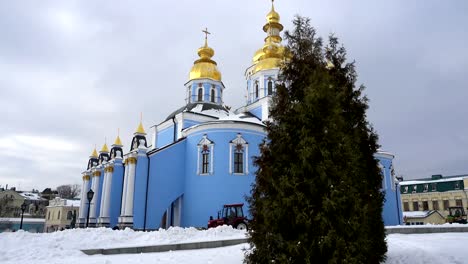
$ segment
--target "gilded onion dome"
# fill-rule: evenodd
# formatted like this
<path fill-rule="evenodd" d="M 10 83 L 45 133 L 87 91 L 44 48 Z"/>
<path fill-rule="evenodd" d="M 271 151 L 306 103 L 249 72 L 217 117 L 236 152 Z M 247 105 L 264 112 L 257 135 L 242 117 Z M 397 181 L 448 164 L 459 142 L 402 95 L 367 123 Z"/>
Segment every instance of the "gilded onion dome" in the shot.
<path fill-rule="evenodd" d="M 205 38 L 205 42 L 204 46 L 200 47 L 197 53 L 200 58 L 194 62 L 194 64 L 190 72 L 189 77 L 190 80 L 206 78 L 218 81 L 221 81 L 221 74 L 217 67 L 217 63 L 211 59 L 214 55 L 214 50 L 208 46 L 207 41 L 207 35 L 210 34 L 207 30 L 202 31 L 206 34 Z"/>
<path fill-rule="evenodd" d="M 280 22 L 280 15 L 274 10 L 273 0 L 271 10 L 266 17 L 266 23 L 263 27 L 263 29 L 267 34 L 264 45 L 261 49 L 257 50 L 253 57 L 253 62 L 255 66 L 253 70 L 253 73 L 263 70 L 273 69 L 279 67 L 283 58 L 285 54 L 285 48 L 281 44 L 282 39 L 279 33 L 283 30 L 283 26 Z"/>

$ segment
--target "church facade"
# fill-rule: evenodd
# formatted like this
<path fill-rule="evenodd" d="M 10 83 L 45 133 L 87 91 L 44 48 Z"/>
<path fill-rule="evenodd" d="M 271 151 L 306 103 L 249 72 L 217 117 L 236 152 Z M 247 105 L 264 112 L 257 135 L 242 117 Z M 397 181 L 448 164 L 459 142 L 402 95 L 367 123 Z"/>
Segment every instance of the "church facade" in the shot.
<path fill-rule="evenodd" d="M 185 86 L 186 92 L 185 105 L 172 113 L 163 121 L 151 127 L 148 136 L 141 122 L 133 136 L 129 152 L 124 152 L 122 143 L 118 135 L 110 150 L 105 143 L 99 154 L 95 149 L 89 159 L 87 169 L 83 173 L 81 205 L 78 220 L 78 226 L 85 227 L 89 213 L 89 226 L 130 227 L 136 230 L 152 230 L 172 226 L 193 227 L 206 227 L 209 217 L 215 215 L 224 204 L 244 203 L 254 181 L 256 168 L 253 162 L 253 157 L 260 155 L 259 146 L 266 137 L 264 121 L 268 119 L 271 97 L 275 92 L 275 81 L 278 77 L 279 67 L 285 51 L 280 34 L 283 29 L 279 15 L 272 6 L 263 29 L 266 34 L 263 47 L 255 53 L 252 64 L 245 72 L 247 88 L 245 105 L 233 111 L 224 105 L 223 95 L 225 88 L 217 63 L 213 60 L 214 50 L 208 46 L 207 37 L 203 46 L 197 50 L 199 58 L 194 63 Z M 396 193 L 390 171 L 393 155 L 383 154 L 375 156 L 381 161 L 385 179 L 390 184 L 383 184 L 387 196 Z M 395 208 L 386 206 L 384 210 L 384 217 L 397 214 Z M 390 218 L 384 222 L 389 225 L 400 224 L 399 219 Z M 89 204 L 87 200 L 88 190 L 93 190 L 94 196 Z M 248 214 L 246 204 L 243 212 Z"/>

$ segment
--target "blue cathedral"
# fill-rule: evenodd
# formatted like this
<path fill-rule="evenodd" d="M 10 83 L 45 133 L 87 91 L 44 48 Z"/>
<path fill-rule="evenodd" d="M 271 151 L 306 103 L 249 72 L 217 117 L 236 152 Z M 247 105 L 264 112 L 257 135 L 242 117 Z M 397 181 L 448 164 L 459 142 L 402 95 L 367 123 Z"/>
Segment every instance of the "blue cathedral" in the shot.
<path fill-rule="evenodd" d="M 119 135 L 109 149 L 105 143 L 99 153 L 94 149 L 89 159 L 86 169 L 82 174 L 81 205 L 77 222 L 80 227 L 84 227 L 89 216 L 89 226 L 98 226 L 116 228 L 130 227 L 135 230 L 154 230 L 171 226 L 192 227 L 206 227 L 210 216 L 214 216 L 224 204 L 245 203 L 245 197 L 250 194 L 251 186 L 255 179 L 256 168 L 252 159 L 260 154 L 259 146 L 267 136 L 263 121 L 268 120 L 271 97 L 275 92 L 275 81 L 278 77 L 280 64 L 285 52 L 280 34 L 283 29 L 279 15 L 272 4 L 271 10 L 267 15 L 263 30 L 266 34 L 263 46 L 255 52 L 251 66 L 245 70 L 246 88 L 246 100 L 244 105 L 235 110 L 226 107 L 223 98 L 225 87 L 222 81 L 222 75 L 213 59 L 214 51 L 208 44 L 206 34 L 204 45 L 198 49 L 198 59 L 194 62 L 185 86 L 185 105 L 169 114 L 165 120 L 150 127 L 147 134 L 141 122 L 134 133 L 129 151 L 125 152 Z M 379 151 L 376 155 L 383 174 L 382 190 L 386 192 L 383 216 L 385 225 L 397 225 L 402 223 L 401 204 L 396 180 L 393 174 L 393 154 Z M 93 189 L 94 195 L 89 204 L 86 193 Z M 243 210 L 248 215 L 246 205 Z"/>

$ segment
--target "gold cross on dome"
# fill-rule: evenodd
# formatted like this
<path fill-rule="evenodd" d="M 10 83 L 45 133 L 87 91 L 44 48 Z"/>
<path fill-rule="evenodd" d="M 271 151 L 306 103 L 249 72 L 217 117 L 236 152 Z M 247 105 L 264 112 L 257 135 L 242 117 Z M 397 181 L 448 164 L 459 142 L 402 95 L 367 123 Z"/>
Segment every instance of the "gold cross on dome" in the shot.
<path fill-rule="evenodd" d="M 207 40 L 207 38 L 208 34 L 212 34 L 209 32 L 208 31 L 206 27 L 205 30 L 202 30 L 203 33 L 205 33 L 205 40 Z"/>

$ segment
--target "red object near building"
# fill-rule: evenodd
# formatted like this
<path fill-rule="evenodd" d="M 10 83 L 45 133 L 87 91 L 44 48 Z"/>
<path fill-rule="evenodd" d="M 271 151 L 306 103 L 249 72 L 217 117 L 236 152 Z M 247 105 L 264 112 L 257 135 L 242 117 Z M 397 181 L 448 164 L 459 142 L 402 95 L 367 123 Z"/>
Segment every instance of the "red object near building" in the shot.
<path fill-rule="evenodd" d="M 211 215 L 208 224 L 208 228 L 216 227 L 223 225 L 230 225 L 237 229 L 244 230 L 248 230 L 248 222 L 247 218 L 243 215 L 243 203 L 238 204 L 227 204 L 223 206 L 222 210 L 219 211 L 217 219 L 213 219 Z"/>

